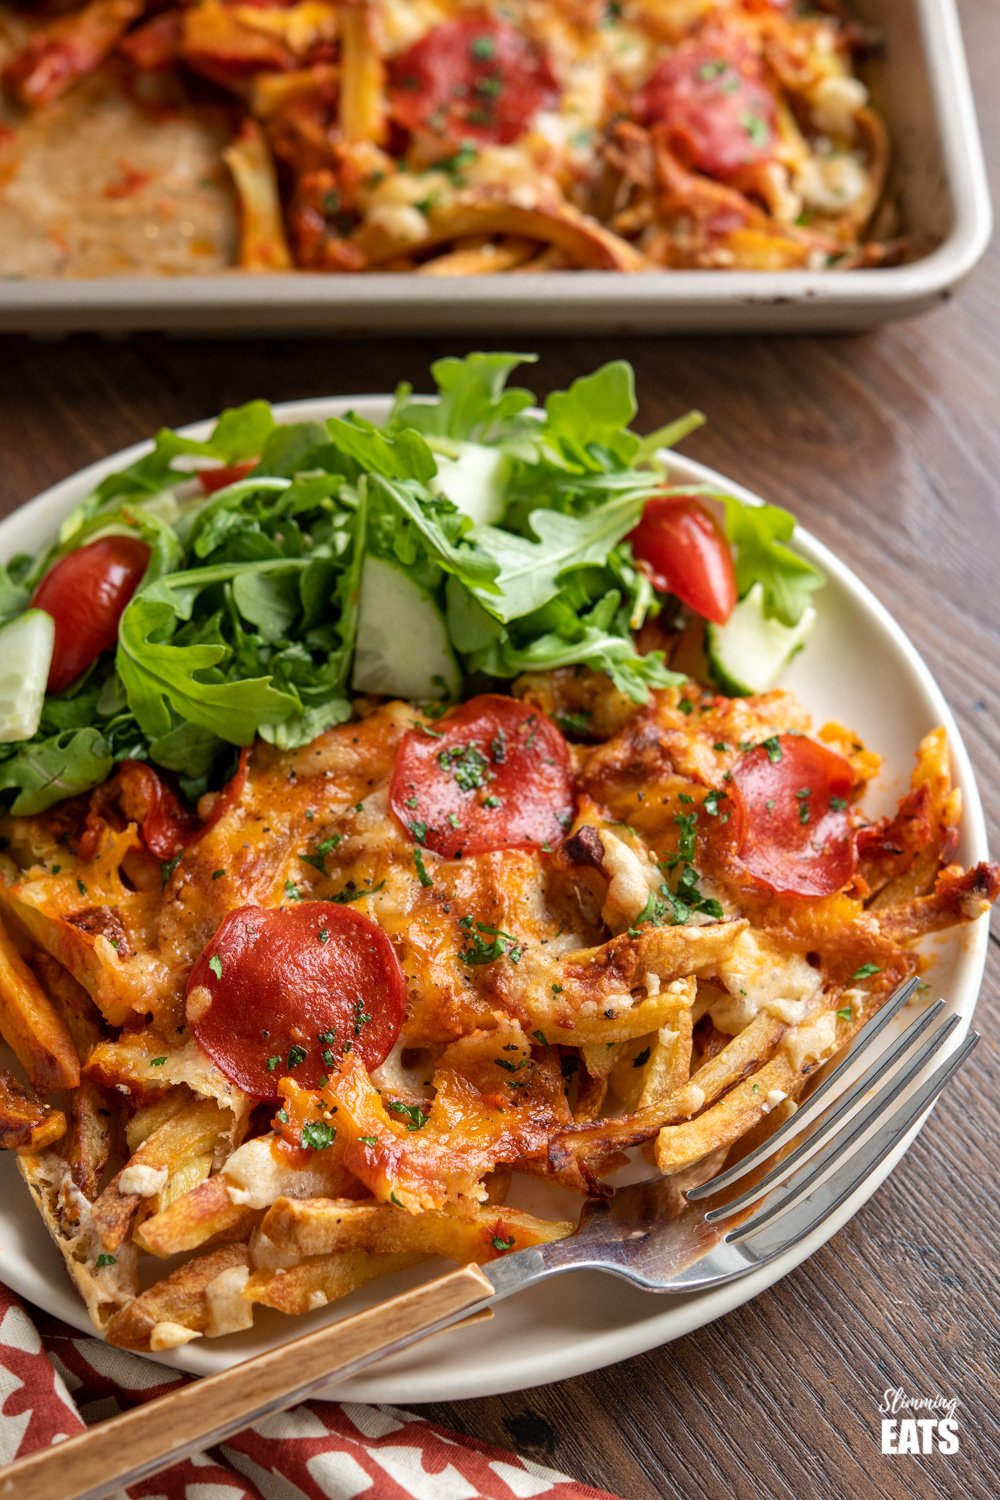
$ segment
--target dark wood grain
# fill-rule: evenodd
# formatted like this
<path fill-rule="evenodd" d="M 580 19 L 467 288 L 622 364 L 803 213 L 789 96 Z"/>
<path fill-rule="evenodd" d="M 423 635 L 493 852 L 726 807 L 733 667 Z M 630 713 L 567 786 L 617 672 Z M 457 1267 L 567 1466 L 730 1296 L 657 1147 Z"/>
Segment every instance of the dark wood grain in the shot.
<path fill-rule="evenodd" d="M 707 1328 L 645 1357 L 557 1386 L 423 1410 L 460 1431 L 510 1447 L 635 1500 L 722 1495 L 773 1497 L 994 1497 L 1000 1486 L 995 1374 L 998 1364 L 996 1026 L 1000 944 L 994 936 L 978 1023 L 987 1037 L 900 1168 L 834 1242 L 768 1293 Z M 545 342 L 536 380 L 544 390 L 616 354 L 635 364 L 644 422 L 651 426 L 697 404 L 711 420 L 684 450 L 794 510 L 813 531 L 842 555 L 891 607 L 931 665 L 952 704 L 979 773 L 995 850 L 1000 824 L 1000 464 L 1000 252 L 995 248 L 958 300 L 922 319 L 868 335 L 837 339 L 575 340 Z M 279 398 L 385 389 L 422 371 L 432 357 L 464 347 L 454 341 L 173 343 L 157 339 L 115 343 L 76 339 L 62 343 L 0 342 L 0 511 L 9 510 L 57 478 L 166 424 L 176 425 L 257 395 Z M 878 1448 L 881 1391 L 898 1384 L 915 1394 L 959 1396 L 961 1449 L 955 1457 L 882 1457 Z M 988 154 L 1000 159 L 1000 95 L 990 71 L 1000 42 L 994 0 L 972 0 L 962 8 Z"/>

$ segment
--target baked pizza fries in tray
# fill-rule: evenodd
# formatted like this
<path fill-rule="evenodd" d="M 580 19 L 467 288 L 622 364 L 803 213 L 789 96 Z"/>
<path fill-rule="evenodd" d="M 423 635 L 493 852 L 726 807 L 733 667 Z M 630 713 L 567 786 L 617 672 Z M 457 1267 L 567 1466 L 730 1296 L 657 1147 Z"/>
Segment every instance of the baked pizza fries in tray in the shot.
<path fill-rule="evenodd" d="M 889 161 L 888 133 L 857 71 L 878 40 L 834 1 L 814 10 L 775 0 L 585 0 L 570 6 L 550 0 L 419 0 L 166 0 L 70 0 L 51 7 L 0 5 L 0 56 L 8 106 L 0 130 L 0 223 L 11 235 L 1 268 L 8 274 L 89 276 L 210 271 L 235 264 L 248 271 L 410 271 L 430 276 L 582 269 L 631 272 L 661 268 L 814 269 L 894 264 L 902 253 L 884 191 Z M 78 140 L 89 141 L 88 168 L 81 178 Z"/>
<path fill-rule="evenodd" d="M 530 392 L 507 384 L 517 357 L 476 355 L 435 365 L 438 396 L 423 402 L 402 388 L 382 429 L 355 416 L 281 426 L 263 401 L 224 413 L 207 442 L 164 431 L 132 466 L 103 480 L 39 557 L 14 557 L 0 575 L 2 854 L 0 858 L 0 1028 L 21 1069 L 1 1075 L 0 1131 L 96 1325 L 116 1345 L 156 1351 L 250 1327 L 256 1306 L 301 1314 L 429 1256 L 481 1262 L 572 1232 L 575 1195 L 607 1195 L 631 1151 L 688 1185 L 791 1111 L 807 1081 L 919 965 L 918 940 L 984 915 L 1000 886 L 997 867 L 954 864 L 961 810 L 942 729 L 918 744 L 911 787 L 892 816 L 866 817 L 864 795 L 880 761 L 844 724 L 815 725 L 775 678 L 807 639 L 823 578 L 792 546 L 792 516 L 699 487 L 669 487 L 661 452 L 699 423 L 696 413 L 642 439 L 634 434 L 631 370 L 613 363 L 535 408 Z M 560 1187 L 561 1217 L 544 1218 L 515 1206 L 523 1178 Z"/>

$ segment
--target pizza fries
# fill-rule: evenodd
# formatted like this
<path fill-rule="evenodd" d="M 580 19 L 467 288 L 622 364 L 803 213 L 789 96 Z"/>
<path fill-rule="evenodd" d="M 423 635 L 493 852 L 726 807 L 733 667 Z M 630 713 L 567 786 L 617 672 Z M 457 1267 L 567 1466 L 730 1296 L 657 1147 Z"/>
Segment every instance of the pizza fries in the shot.
<path fill-rule="evenodd" d="M 834 4 L 800 13 L 775 0 L 701 0 L 674 6 L 646 0 L 588 0 L 571 7 L 548 0 L 432 0 L 416 5 L 403 0 L 198 0 L 159 8 L 140 0 L 87 0 L 37 27 L 5 63 L 6 89 L 24 112 L 44 111 L 96 70 L 122 78 L 135 97 L 154 99 L 168 77 L 198 99 L 221 99 L 237 123 L 225 156 L 243 221 L 238 263 L 247 271 L 406 272 L 431 276 L 588 270 L 862 267 L 890 263 L 903 254 L 883 199 L 890 157 L 886 129 L 857 73 L 873 39 Z"/>
<path fill-rule="evenodd" d="M 429 1257 L 481 1263 L 572 1232 L 573 1213 L 544 1218 L 517 1205 L 518 1183 L 607 1196 L 628 1151 L 639 1149 L 663 1173 L 710 1173 L 747 1133 L 790 1108 L 816 1068 L 839 1051 L 920 960 L 912 945 L 928 933 L 979 918 L 1000 889 L 997 867 L 953 864 L 960 813 L 942 730 L 920 744 L 912 786 L 892 818 L 867 819 L 863 795 L 879 761 L 838 724 L 813 731 L 795 699 L 781 691 L 732 700 L 689 680 L 636 705 L 600 674 L 576 667 L 521 677 L 512 695 L 482 694 L 435 718 L 402 701 L 357 700 L 354 717 L 295 750 L 256 743 L 225 792 L 186 817 L 163 815 L 177 800 L 149 764 L 124 763 L 104 787 L 34 816 L 5 817 L 0 894 L 0 1027 L 26 1077 L 0 1076 L 0 1144 L 17 1152 L 20 1171 L 98 1328 L 123 1347 L 155 1351 L 249 1327 L 259 1307 L 304 1314 Z"/>

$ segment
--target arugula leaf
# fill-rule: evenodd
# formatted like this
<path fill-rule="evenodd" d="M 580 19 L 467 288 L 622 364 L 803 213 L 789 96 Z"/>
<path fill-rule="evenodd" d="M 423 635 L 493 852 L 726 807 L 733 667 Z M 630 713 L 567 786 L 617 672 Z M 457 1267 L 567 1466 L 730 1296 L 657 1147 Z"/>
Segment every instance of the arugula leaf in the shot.
<path fill-rule="evenodd" d="M 786 626 L 796 625 L 811 602 L 811 594 L 823 585 L 825 578 L 821 571 L 787 545 L 795 530 L 796 520 L 788 511 L 773 505 L 750 506 L 734 497 L 725 497 L 727 536 L 734 547 L 738 595 L 743 598 L 755 582 L 761 582 L 764 593 L 764 613 L 766 618 L 776 618 Z"/>
<path fill-rule="evenodd" d="M 355 461 L 362 473 L 376 474 L 391 478 L 425 483 L 435 475 L 437 464 L 422 435 L 408 427 L 390 436 L 369 422 L 352 413 L 345 418 L 331 418 L 327 425 L 334 444 L 338 450 Z"/>
<path fill-rule="evenodd" d="M 17 794 L 9 810 L 16 815 L 33 815 L 44 811 L 58 801 L 91 789 L 104 781 L 111 772 L 113 759 L 108 743 L 96 728 L 89 727 L 34 739 L 21 744 L 14 755 L 0 763 L 0 790 L 16 790 Z"/>
<path fill-rule="evenodd" d="M 468 520 L 445 497 L 435 496 L 411 483 L 393 481 L 380 475 L 372 475 L 368 489 L 374 503 L 380 502 L 396 515 L 396 525 L 401 520 L 408 522 L 430 559 L 447 572 L 455 574 L 466 586 L 491 595 L 499 591 L 495 580 L 498 569 L 497 560 L 478 543 Z M 394 537 L 393 550 L 401 562 L 411 562 L 404 549 L 404 538 L 397 533 Z"/>
<path fill-rule="evenodd" d="M 623 465 L 633 463 L 640 444 L 639 438 L 628 429 L 636 413 L 633 370 L 627 362 L 619 360 L 606 364 L 591 375 L 579 378 L 566 391 L 551 393 L 545 404 L 547 420 L 540 436 L 545 449 L 553 451 L 572 467 L 605 469 L 608 455 Z"/>
<path fill-rule="evenodd" d="M 178 616 L 169 602 L 136 595 L 121 618 L 116 664 L 130 707 L 144 733 L 154 739 L 167 734 L 172 727 L 172 712 L 190 722 L 214 731 L 221 737 L 237 745 L 249 745 L 261 723 L 277 722 L 296 711 L 296 698 L 273 688 L 270 676 L 226 682 L 204 675 L 217 668 L 228 654 L 225 644 L 172 645 L 163 639 Z"/>
<path fill-rule="evenodd" d="M 536 401 L 531 391 L 505 386 L 510 375 L 520 364 L 536 362 L 537 356 L 528 354 L 472 353 L 464 359 L 448 358 L 438 360 L 430 368 L 438 390 L 438 401 L 428 403 L 412 400 L 412 387 L 405 383 L 398 388 L 388 426 L 393 430 L 405 426 L 421 432 L 455 440 L 495 440 L 529 428 L 537 423 L 516 420 Z"/>
<path fill-rule="evenodd" d="M 509 621 L 534 612 L 560 592 L 562 576 L 571 569 L 604 564 L 613 548 L 637 523 L 647 497 L 662 487 L 654 479 L 636 475 L 630 488 L 583 516 L 569 516 L 553 510 L 533 510 L 527 520 L 537 540 L 532 540 L 493 526 L 481 526 L 474 529 L 471 538 L 500 565 L 492 590 L 487 595 L 476 589 L 480 603 L 500 620 Z"/>

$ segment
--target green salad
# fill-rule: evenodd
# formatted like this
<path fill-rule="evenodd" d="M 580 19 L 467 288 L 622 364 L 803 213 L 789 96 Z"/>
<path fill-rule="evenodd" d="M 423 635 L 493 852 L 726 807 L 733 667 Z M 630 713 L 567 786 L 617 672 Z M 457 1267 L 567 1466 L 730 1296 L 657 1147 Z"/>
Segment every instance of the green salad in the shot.
<path fill-rule="evenodd" d="M 718 682 L 729 692 L 759 690 L 801 643 L 812 617 L 810 599 L 823 577 L 788 545 L 794 518 L 776 506 L 753 507 L 702 486 L 667 489 L 660 454 L 702 423 L 696 412 L 642 438 L 631 430 L 636 408 L 631 368 L 614 361 L 537 405 L 532 392 L 507 382 L 532 356 L 491 353 L 438 361 L 432 368 L 437 395 L 423 399 L 402 385 L 382 428 L 352 414 L 322 422 L 280 423 L 264 400 L 225 411 L 205 442 L 164 429 L 144 457 L 106 479 L 69 515 L 43 555 L 14 557 L 0 572 L 0 792 L 15 814 L 32 814 L 101 783 L 122 759 L 143 759 L 173 773 L 190 800 L 227 779 L 239 748 L 258 736 L 282 748 L 298 747 L 351 715 L 354 695 L 373 692 L 444 704 L 482 687 L 499 689 L 523 671 L 581 665 L 606 672 L 633 700 L 679 680 L 658 651 L 639 653 L 634 634 L 652 614 L 678 605 L 634 554 L 630 539 L 651 496 L 704 497 L 722 504 L 739 605 L 709 628 L 709 657 Z M 140 563 L 124 595 L 85 571 L 114 538 L 131 538 Z M 111 639 L 67 684 L 66 640 L 83 642 L 103 608 Z"/>

